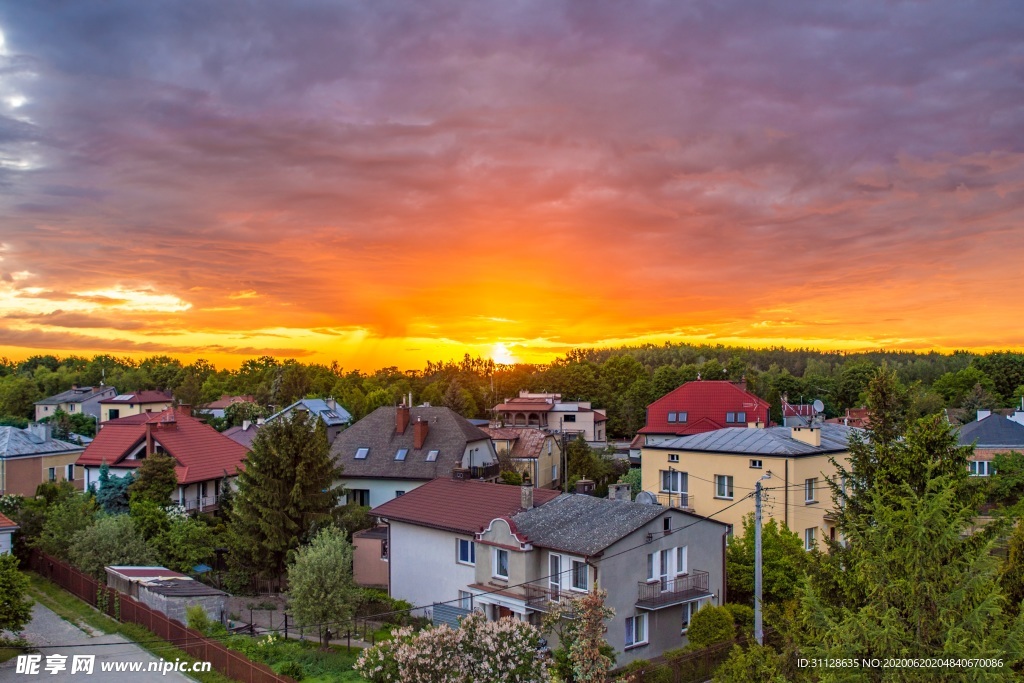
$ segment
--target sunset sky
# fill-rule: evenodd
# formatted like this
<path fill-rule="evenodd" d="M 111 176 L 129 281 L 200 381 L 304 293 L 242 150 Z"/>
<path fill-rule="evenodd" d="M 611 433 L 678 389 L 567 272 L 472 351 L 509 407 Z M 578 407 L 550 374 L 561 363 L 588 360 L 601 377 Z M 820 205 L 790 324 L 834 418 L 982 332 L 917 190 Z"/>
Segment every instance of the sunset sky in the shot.
<path fill-rule="evenodd" d="M 817 0 L 365 2 L 9 1 L 0 4 L 0 354 L 18 360 L 34 353 L 144 355 L 165 353 L 236 368 L 248 356 L 268 354 L 366 369 L 480 354 L 502 360 L 547 361 L 573 347 L 670 340 L 830 348 L 1024 348 L 1024 1 L 835 2 Z"/>

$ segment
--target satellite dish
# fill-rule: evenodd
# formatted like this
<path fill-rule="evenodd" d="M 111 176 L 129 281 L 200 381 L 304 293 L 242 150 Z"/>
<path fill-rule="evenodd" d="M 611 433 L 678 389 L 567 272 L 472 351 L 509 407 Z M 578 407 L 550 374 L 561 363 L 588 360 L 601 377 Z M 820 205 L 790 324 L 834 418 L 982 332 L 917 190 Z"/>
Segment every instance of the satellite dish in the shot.
<path fill-rule="evenodd" d="M 813 401 L 812 407 L 816 413 L 822 413 L 824 410 L 824 405 L 822 401 L 817 399 Z"/>
<path fill-rule="evenodd" d="M 647 491 L 642 491 L 636 495 L 635 503 L 646 504 L 659 504 L 655 495 Z"/>

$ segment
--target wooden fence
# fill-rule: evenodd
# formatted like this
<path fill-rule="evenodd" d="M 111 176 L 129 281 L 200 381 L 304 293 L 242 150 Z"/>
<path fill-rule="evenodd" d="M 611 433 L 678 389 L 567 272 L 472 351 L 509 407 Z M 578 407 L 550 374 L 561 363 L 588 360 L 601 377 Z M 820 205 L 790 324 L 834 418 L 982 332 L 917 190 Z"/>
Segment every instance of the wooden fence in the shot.
<path fill-rule="evenodd" d="M 295 683 L 294 679 L 276 673 L 266 665 L 251 661 L 241 653 L 228 649 L 222 644 L 149 607 L 144 604 L 101 584 L 91 577 L 63 562 L 37 550 L 33 550 L 30 559 L 30 568 L 99 610 L 118 620 L 139 625 L 184 651 L 197 660 L 210 662 L 213 669 L 232 679 L 246 683 Z"/>
<path fill-rule="evenodd" d="M 701 683 L 711 679 L 716 668 L 726 660 L 735 645 L 746 646 L 746 639 L 738 639 L 716 644 L 671 658 L 657 658 L 641 669 L 627 672 L 621 669 L 611 674 L 609 681 L 623 680 L 627 676 L 632 676 L 632 680 L 641 683 L 645 681 L 656 681 L 660 683 Z"/>

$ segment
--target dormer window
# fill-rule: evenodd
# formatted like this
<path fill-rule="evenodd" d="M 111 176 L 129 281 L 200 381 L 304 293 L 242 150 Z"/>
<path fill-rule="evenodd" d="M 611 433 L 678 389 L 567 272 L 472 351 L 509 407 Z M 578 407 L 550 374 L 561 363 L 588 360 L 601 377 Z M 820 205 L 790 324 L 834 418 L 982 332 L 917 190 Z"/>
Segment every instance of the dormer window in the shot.
<path fill-rule="evenodd" d="M 401 448 L 396 452 L 395 461 L 404 461 L 408 453 L 408 448 Z"/>
<path fill-rule="evenodd" d="M 426 462 L 434 462 L 437 458 L 440 450 L 430 450 L 426 457 Z"/>
<path fill-rule="evenodd" d="M 366 459 L 368 455 L 370 449 L 366 447 L 362 448 L 358 448 L 355 454 L 355 459 Z"/>

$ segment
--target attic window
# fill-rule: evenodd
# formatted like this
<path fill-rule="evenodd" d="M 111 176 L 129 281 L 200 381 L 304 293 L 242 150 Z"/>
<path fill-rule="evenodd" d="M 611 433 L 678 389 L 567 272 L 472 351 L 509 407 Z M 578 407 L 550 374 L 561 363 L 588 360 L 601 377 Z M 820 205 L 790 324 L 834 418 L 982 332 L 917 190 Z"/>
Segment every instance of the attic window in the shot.
<path fill-rule="evenodd" d="M 439 450 L 430 450 L 426 457 L 426 462 L 435 462 L 439 453 Z"/>
<path fill-rule="evenodd" d="M 680 423 L 686 423 L 688 420 L 688 413 L 686 412 L 678 412 L 677 417 L 677 421 Z"/>
<path fill-rule="evenodd" d="M 396 452 L 395 461 L 404 461 L 408 453 L 408 448 L 401 448 Z"/>
<path fill-rule="evenodd" d="M 675 423 L 677 420 L 677 413 L 675 412 L 669 412 L 667 417 L 667 421 L 670 423 Z"/>
<path fill-rule="evenodd" d="M 368 455 L 370 448 L 358 448 L 355 455 L 355 459 L 366 459 Z"/>

